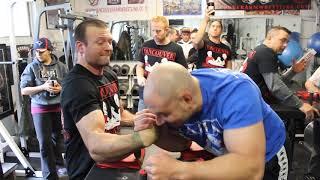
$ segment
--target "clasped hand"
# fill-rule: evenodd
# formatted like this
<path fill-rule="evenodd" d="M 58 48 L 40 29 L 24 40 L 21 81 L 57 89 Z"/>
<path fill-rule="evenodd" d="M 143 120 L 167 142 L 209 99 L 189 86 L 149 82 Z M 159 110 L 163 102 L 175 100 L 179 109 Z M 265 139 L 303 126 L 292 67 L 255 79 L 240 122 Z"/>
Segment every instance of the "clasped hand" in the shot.
<path fill-rule="evenodd" d="M 61 86 L 58 82 L 59 81 L 54 81 L 54 86 L 52 83 L 53 80 L 47 80 L 42 86 L 43 90 L 48 91 L 48 92 L 56 94 L 60 92 L 62 87 Z"/>

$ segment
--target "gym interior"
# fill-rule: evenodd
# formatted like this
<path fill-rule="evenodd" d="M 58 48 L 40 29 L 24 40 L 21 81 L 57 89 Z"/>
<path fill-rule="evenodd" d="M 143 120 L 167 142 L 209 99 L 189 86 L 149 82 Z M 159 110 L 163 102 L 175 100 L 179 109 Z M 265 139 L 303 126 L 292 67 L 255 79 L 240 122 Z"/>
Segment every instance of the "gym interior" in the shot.
<path fill-rule="evenodd" d="M 77 79 L 72 79 L 70 74 L 78 74 L 84 66 L 82 61 L 93 69 L 104 68 L 114 80 L 99 89 L 102 100 L 109 101 L 110 93 L 116 99 L 102 105 L 97 109 L 101 113 L 114 111 L 112 103 L 117 105 L 117 111 L 128 114 L 102 118 L 97 114 L 96 121 L 106 123 L 101 129 L 107 134 L 116 134 L 124 138 L 141 132 L 137 124 L 147 110 L 153 101 L 144 99 L 149 93 L 143 91 L 144 86 L 149 89 L 153 84 L 146 78 L 168 61 L 174 61 L 184 66 L 191 75 L 201 69 L 231 69 L 222 74 L 238 73 L 244 78 L 273 79 L 263 84 L 278 101 L 259 100 L 281 120 L 288 150 L 286 151 L 288 168 L 284 177 L 278 179 L 299 180 L 320 180 L 320 95 L 320 77 L 316 78 L 317 70 L 320 74 L 320 1 L 312 0 L 152 0 L 1 0 L 0 5 L 3 26 L 0 31 L 0 179 L 159 179 L 177 179 L 169 169 L 173 169 L 169 162 L 162 170 L 168 168 L 166 177 L 155 164 L 158 153 L 166 153 L 175 162 L 199 163 L 212 162 L 214 168 L 217 159 L 234 153 L 231 147 L 235 142 L 226 137 L 231 128 L 222 133 L 222 144 L 223 152 L 211 150 L 209 145 L 193 137 L 178 136 L 190 141 L 189 147 L 181 152 L 165 149 L 158 145 L 156 139 L 146 146 L 144 142 L 138 147 L 132 145 L 122 146 L 122 150 L 103 158 L 104 153 L 98 154 L 103 160 L 96 160 L 87 140 L 81 141 L 84 148 L 73 155 L 77 150 L 67 152 L 71 147 L 68 141 L 70 134 L 67 127 L 72 123 L 78 134 L 77 139 L 91 138 L 89 130 L 83 130 L 80 125 L 82 120 L 91 115 L 90 108 L 80 110 L 81 105 L 91 107 L 92 99 L 78 98 L 82 103 L 71 106 L 67 87 L 74 86 L 70 91 L 80 98 L 81 93 L 96 92 L 81 84 L 76 85 Z M 276 179 L 252 175 L 256 169 L 248 165 L 242 168 L 240 162 L 252 162 L 238 160 L 234 163 L 230 158 L 229 162 L 217 167 L 221 168 L 221 175 L 212 168 L 212 176 L 194 176 L 190 179 Z M 98 50 L 94 44 L 90 48 L 89 31 L 83 31 L 85 40 L 81 39 L 81 30 L 78 25 L 94 18 L 103 21 L 106 27 L 101 35 L 105 40 L 95 43 L 101 48 L 99 43 L 107 44 L 103 52 Z M 271 61 L 265 51 L 259 60 L 257 55 L 261 47 L 272 51 L 273 71 L 269 72 L 268 63 L 258 64 L 258 61 Z M 82 166 L 74 168 L 74 159 L 86 159 L 82 157 L 90 157 L 90 168 L 82 172 Z M 50 61 L 53 66 L 59 66 L 59 70 L 47 71 L 44 61 L 40 60 L 45 52 L 49 52 Z M 248 97 L 237 99 L 245 104 L 250 102 L 254 95 L 250 93 L 231 91 L 239 96 L 243 93 Z M 264 138 L 260 142 L 253 141 L 265 151 L 270 149 L 269 138 Z M 239 112 L 244 110 L 235 105 L 220 111 Z M 102 65 L 90 66 L 89 58 L 99 61 L 109 60 Z M 276 40 L 284 30 L 289 30 L 284 39 Z M 262 131 L 268 137 L 279 129 Z M 257 94 L 264 98 L 264 94 L 257 82 Z M 92 36 L 104 29 L 97 25 L 97 31 L 90 31 Z M 162 126 L 158 120 L 153 121 L 153 128 Z M 49 154 L 58 149 L 59 159 Z M 154 120 L 163 114 L 152 111 Z M 288 81 L 281 78 L 295 71 Z M 51 133 L 59 125 L 57 138 Z M 38 142 L 48 135 L 50 142 Z M 280 138 L 271 142 L 276 144 L 285 142 Z M 262 72 L 251 72 L 255 65 Z M 280 50 L 275 50 L 276 43 L 281 43 Z M 97 139 L 96 144 L 109 142 Z M 190 117 L 186 105 L 184 111 Z M 107 126 L 109 120 L 117 119 Z M 84 150 L 88 156 L 81 157 Z M 43 88 L 35 91 L 36 86 Z M 54 124 L 45 125 L 53 120 Z M 211 170 L 200 173 L 208 174 Z M 111 145 L 110 149 L 119 146 Z M 193 173 L 185 169 L 185 173 Z M 292 98 L 296 103 L 289 102 Z M 182 110 L 176 106 L 176 111 Z M 161 28 L 164 23 L 163 33 Z M 266 163 L 271 159 L 266 158 Z M 117 165 L 111 165 L 116 161 Z M 219 74 L 220 70 L 214 72 Z"/>

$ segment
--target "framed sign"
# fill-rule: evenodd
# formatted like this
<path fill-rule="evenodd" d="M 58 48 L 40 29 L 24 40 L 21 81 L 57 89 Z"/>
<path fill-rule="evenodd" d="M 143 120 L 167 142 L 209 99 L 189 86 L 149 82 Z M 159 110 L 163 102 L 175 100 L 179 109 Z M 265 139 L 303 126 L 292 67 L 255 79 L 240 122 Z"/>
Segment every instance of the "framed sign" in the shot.
<path fill-rule="evenodd" d="M 11 89 L 10 80 L 9 75 L 10 77 L 9 69 L 13 68 L 11 64 L 5 64 L 7 65 L 1 64 L 0 65 L 0 120 L 5 117 L 11 114 L 13 114 L 13 106 Z M 0 44 L 0 62 L 5 62 L 7 58 L 6 59 L 7 55 L 6 46 L 5 44 Z"/>
<path fill-rule="evenodd" d="M 174 1 L 174 2 L 171 0 L 163 0 L 163 15 L 166 16 L 202 16 L 203 13 L 202 8 L 202 0 L 198 1 L 199 0 L 186 0 Z"/>

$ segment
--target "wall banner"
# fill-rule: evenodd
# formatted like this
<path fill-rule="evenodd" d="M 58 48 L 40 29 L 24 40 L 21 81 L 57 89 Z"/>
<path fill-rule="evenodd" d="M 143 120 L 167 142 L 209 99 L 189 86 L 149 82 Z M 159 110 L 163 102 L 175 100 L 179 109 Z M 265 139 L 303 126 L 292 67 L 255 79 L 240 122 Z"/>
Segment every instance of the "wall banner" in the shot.
<path fill-rule="evenodd" d="M 249 11 L 252 10 L 289 10 L 306 9 L 310 9 L 311 7 L 311 0 L 215 0 L 215 5 L 216 9 L 221 10 L 245 10 Z"/>
<path fill-rule="evenodd" d="M 76 12 L 82 12 L 94 14 L 97 14 L 99 19 L 106 21 L 116 21 L 145 20 L 149 19 L 156 14 L 154 8 L 156 5 L 156 1 L 148 0 L 82 0 L 76 2 L 74 10 Z"/>

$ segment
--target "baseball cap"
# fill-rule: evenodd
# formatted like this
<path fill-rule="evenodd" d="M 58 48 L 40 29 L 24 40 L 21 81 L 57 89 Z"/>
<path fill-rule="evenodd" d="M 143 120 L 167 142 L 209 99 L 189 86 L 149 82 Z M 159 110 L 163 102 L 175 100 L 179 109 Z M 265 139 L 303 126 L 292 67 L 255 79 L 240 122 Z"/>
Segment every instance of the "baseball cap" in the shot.
<path fill-rule="evenodd" d="M 36 50 L 41 51 L 39 52 L 44 52 L 46 50 L 52 50 L 53 48 L 52 44 L 50 40 L 46 38 L 40 38 L 40 39 L 35 42 L 34 41 L 33 49 Z"/>
<path fill-rule="evenodd" d="M 191 33 L 191 32 L 190 28 L 184 27 L 180 30 L 182 33 Z"/>

